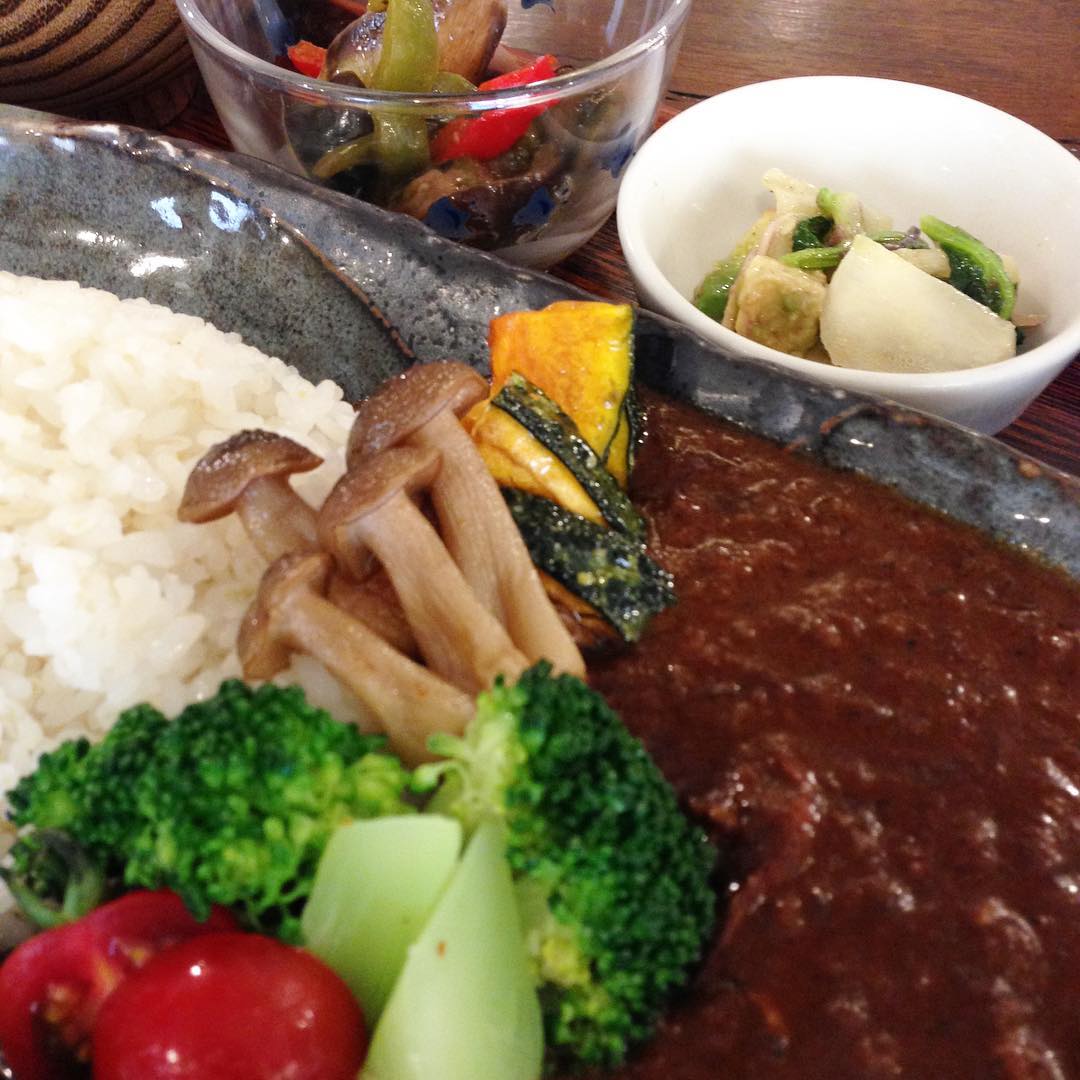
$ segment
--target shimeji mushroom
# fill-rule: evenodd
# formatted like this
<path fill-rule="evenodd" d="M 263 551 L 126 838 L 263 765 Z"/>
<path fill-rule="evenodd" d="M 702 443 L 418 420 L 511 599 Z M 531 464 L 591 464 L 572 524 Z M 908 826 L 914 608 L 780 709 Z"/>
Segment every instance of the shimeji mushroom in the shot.
<path fill-rule="evenodd" d="M 417 655 L 417 643 L 391 584 L 383 571 L 377 570 L 361 582 L 339 571 L 332 574 L 326 596 L 334 604 L 378 633 L 390 644 L 408 656 Z"/>
<path fill-rule="evenodd" d="M 430 758 L 425 741 L 434 732 L 460 733 L 474 714 L 474 700 L 426 668 L 409 659 L 357 619 L 353 619 L 324 596 L 333 568 L 332 558 L 324 553 L 284 555 L 271 565 L 263 576 L 258 593 L 243 621 L 238 638 L 238 649 L 245 677 L 268 680 L 286 666 L 293 651 L 303 652 L 319 661 L 353 692 L 390 738 L 395 750 L 411 764 Z"/>
<path fill-rule="evenodd" d="M 288 553 L 319 551 L 315 511 L 290 487 L 289 476 L 314 469 L 324 460 L 290 438 L 262 430 L 246 430 L 211 448 L 196 464 L 189 476 L 178 512 L 181 522 L 206 523 L 237 512 L 250 540 L 268 563 Z M 414 654 L 416 646 L 403 614 L 384 575 L 374 575 L 360 582 L 335 576 L 330 585 L 329 598 L 354 617 L 360 619 L 405 653 Z"/>
<path fill-rule="evenodd" d="M 292 439 L 263 430 L 245 430 L 214 446 L 197 462 L 188 478 L 178 512 L 180 521 L 195 523 L 210 522 L 236 512 L 254 545 L 269 563 L 288 552 L 317 550 L 318 544 L 314 511 L 289 484 L 291 474 L 311 471 L 324 460 Z"/>
<path fill-rule="evenodd" d="M 501 623 L 479 601 L 436 531 L 410 496 L 428 487 L 438 473 L 441 457 L 436 450 L 399 446 L 364 459 L 341 478 L 324 503 L 318 518 L 318 534 L 323 547 L 351 574 L 362 577 L 373 554 L 390 578 L 422 654 L 430 667 L 458 687 L 471 693 L 488 688 L 499 673 L 514 679 L 529 663 L 517 649 Z"/>
<path fill-rule="evenodd" d="M 402 376 L 388 382 L 359 407 L 348 442 L 347 459 L 350 470 L 381 450 L 406 444 L 438 450 L 443 464 L 432 484 L 432 497 L 447 548 L 481 602 L 507 629 L 512 641 L 531 662 L 546 658 L 558 670 L 583 675 L 585 667 L 581 654 L 550 600 L 493 477 L 458 417 L 489 394 L 487 382 L 471 368 L 457 362 L 416 365 Z"/>

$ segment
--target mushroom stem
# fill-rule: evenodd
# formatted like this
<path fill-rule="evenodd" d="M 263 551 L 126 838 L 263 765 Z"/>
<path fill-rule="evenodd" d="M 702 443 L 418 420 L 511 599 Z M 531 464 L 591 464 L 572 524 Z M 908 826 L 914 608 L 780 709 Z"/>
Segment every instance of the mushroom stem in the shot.
<path fill-rule="evenodd" d="M 439 468 L 439 456 L 435 451 L 401 447 L 367 458 L 341 478 L 319 512 L 319 535 L 325 549 L 332 552 L 347 569 L 364 562 L 370 550 L 383 565 L 393 585 L 422 654 L 429 666 L 456 686 L 471 693 L 488 688 L 499 673 L 514 679 L 529 663 L 515 647 L 503 626 L 477 599 L 434 528 L 410 497 L 411 492 L 429 484 Z"/>
<path fill-rule="evenodd" d="M 331 558 L 321 554 L 303 554 L 283 556 L 268 569 L 241 628 L 238 646 L 246 678 L 270 678 L 286 664 L 291 649 L 314 657 L 351 690 L 388 734 L 395 750 L 410 764 L 431 758 L 426 746 L 428 736 L 436 732 L 461 733 L 473 715 L 473 700 L 425 668 L 408 659 L 362 623 L 350 617 L 323 596 L 331 570 Z"/>
<path fill-rule="evenodd" d="M 476 445 L 452 412 L 444 409 L 411 435 L 411 443 L 439 450 L 443 464 L 432 486 L 432 497 L 448 548 L 467 580 L 506 627 L 515 645 L 533 662 L 546 658 L 557 671 L 584 676 L 586 663 L 547 594 L 518 529 Z"/>
<path fill-rule="evenodd" d="M 318 550 L 315 511 L 292 488 L 284 477 L 263 477 L 250 483 L 238 500 L 236 508 L 239 517 L 252 543 L 267 562 L 272 562 L 281 556 L 293 552 L 313 552 Z"/>
<path fill-rule="evenodd" d="M 326 595 L 331 602 L 381 636 L 392 646 L 407 656 L 414 657 L 418 651 L 415 638 L 394 592 L 392 584 L 383 572 L 379 571 L 363 581 L 338 573 L 332 575 Z"/>
<path fill-rule="evenodd" d="M 547 658 L 557 670 L 583 675 L 586 669 L 580 653 L 546 593 L 515 523 L 482 456 L 457 417 L 488 395 L 489 385 L 475 370 L 456 361 L 413 366 L 399 378 L 387 382 L 359 407 L 348 441 L 347 464 L 351 470 L 372 456 L 393 446 L 410 445 L 439 452 L 442 464 L 430 488 L 446 546 L 482 605 L 508 630 L 511 640 L 531 662 Z"/>
<path fill-rule="evenodd" d="M 432 500 L 447 548 L 481 602 L 506 626 L 508 604 L 500 584 L 498 552 L 492 552 L 491 513 L 483 499 L 481 471 L 494 484 L 493 479 L 475 445 L 455 415 L 445 410 L 434 416 L 408 437 L 409 444 L 435 450 L 441 454 L 442 466 L 431 487 Z M 494 491 L 503 512 L 513 524 L 496 486 Z"/>

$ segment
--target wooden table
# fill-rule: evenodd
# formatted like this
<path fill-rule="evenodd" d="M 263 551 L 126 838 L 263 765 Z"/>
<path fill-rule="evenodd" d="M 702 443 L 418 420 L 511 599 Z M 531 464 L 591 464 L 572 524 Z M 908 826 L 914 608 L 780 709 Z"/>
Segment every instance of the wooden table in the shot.
<path fill-rule="evenodd" d="M 660 115 L 660 123 L 695 101 L 741 84 L 773 78 L 811 74 L 860 74 L 926 83 L 970 96 L 1009 112 L 1043 130 L 1080 158 L 1080 13 L 1075 0 L 899 0 L 858 3 L 848 0 L 695 0 L 672 81 Z M 1080 475 L 1080 356 L 1001 437 L 1013 445 L 1067 471 Z M 612 218 L 591 242 L 551 272 L 606 299 L 636 299 Z M 167 133 L 221 148 L 229 145 L 204 91 L 200 90 L 185 111 L 165 129 Z M 824 139 L 829 137 L 828 118 L 821 118 Z"/>

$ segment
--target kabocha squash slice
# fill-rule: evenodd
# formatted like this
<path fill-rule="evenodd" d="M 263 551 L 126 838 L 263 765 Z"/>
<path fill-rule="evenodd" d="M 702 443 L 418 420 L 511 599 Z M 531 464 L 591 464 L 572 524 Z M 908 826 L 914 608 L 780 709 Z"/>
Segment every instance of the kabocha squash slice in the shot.
<path fill-rule="evenodd" d="M 623 640 L 616 628 L 590 604 L 576 595 L 541 569 L 539 575 L 546 592 L 579 648 L 593 650 L 601 649 Z"/>
<path fill-rule="evenodd" d="M 492 406 L 513 418 L 561 462 L 596 506 L 603 520 L 615 529 L 641 542 L 646 528 L 643 519 L 614 477 L 603 464 L 598 453 L 580 434 L 576 422 L 549 396 L 517 372 L 511 374 L 491 400 Z M 555 496 L 555 501 L 569 507 L 569 503 Z M 591 520 L 596 520 L 593 514 L 583 514 Z"/>
<path fill-rule="evenodd" d="M 604 525 L 604 519 L 597 505 L 562 461 L 531 434 L 529 430 L 509 413 L 486 401 L 471 409 L 464 421 L 488 468 L 500 486 L 520 489 L 552 500 L 599 525 Z"/>
<path fill-rule="evenodd" d="M 609 444 L 601 456 L 606 467 L 625 489 L 634 464 L 635 452 L 642 438 L 643 420 L 641 408 L 632 383 L 627 390 L 620 413 L 620 418 Z"/>
<path fill-rule="evenodd" d="M 560 301 L 541 310 L 514 312 L 497 317 L 490 323 L 489 338 L 493 392 L 498 393 L 516 371 L 553 400 L 574 420 L 583 439 L 591 446 L 623 488 L 629 477 L 632 442 L 628 435 L 617 438 L 633 376 L 633 307 L 588 301 Z"/>
<path fill-rule="evenodd" d="M 676 600 L 672 577 L 647 556 L 641 543 L 613 529 L 600 526 L 544 498 L 517 489 L 503 488 L 503 494 L 535 564 L 572 593 L 594 607 L 628 643 L 638 640 L 650 619 Z"/>

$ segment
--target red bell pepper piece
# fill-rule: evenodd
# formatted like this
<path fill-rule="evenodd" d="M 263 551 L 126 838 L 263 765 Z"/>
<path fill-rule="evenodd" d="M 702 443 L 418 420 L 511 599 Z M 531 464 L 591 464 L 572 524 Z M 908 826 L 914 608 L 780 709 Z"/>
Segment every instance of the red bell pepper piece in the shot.
<path fill-rule="evenodd" d="M 448 122 L 433 137 L 430 148 L 432 161 L 436 164 L 457 158 L 470 157 L 479 160 L 488 160 L 505 152 L 524 135 L 533 119 L 551 106 L 540 104 L 482 113 L 474 117 L 463 117 Z M 495 90 L 528 85 L 554 76 L 557 68 L 556 57 L 545 54 L 526 67 L 495 77 L 478 85 L 480 91 Z"/>
<path fill-rule="evenodd" d="M 317 78 L 321 72 L 325 58 L 326 50 L 307 40 L 302 40 L 287 48 L 287 57 L 297 72 L 310 77 Z"/>
<path fill-rule="evenodd" d="M 86 1058 L 95 1020 L 107 997 L 131 974 L 158 952 L 201 933 L 236 929 L 235 919 L 224 909 L 215 909 L 204 923 L 190 914 L 177 894 L 166 891 L 137 891 L 106 904 L 74 922 L 41 933 L 20 945 L 0 966 L 0 1047 L 17 1080 L 55 1080 L 72 1075 L 75 1063 Z"/>

